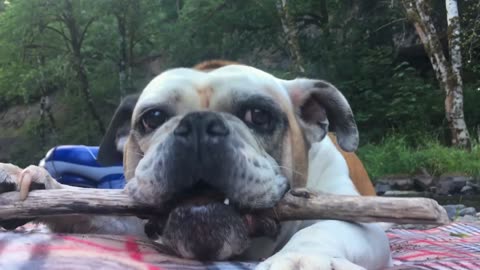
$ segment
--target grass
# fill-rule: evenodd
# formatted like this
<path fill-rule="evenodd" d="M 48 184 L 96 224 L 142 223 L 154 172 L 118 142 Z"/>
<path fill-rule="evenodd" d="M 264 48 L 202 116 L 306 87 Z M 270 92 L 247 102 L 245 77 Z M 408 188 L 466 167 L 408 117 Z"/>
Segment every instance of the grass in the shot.
<path fill-rule="evenodd" d="M 469 175 L 478 178 L 480 177 L 480 144 L 475 142 L 471 152 L 442 145 L 437 139 L 430 137 L 420 138 L 416 148 L 409 145 L 404 137 L 397 135 L 387 136 L 380 144 L 367 144 L 357 151 L 372 179 L 391 174 L 412 174 L 424 168 L 431 174 L 436 176 L 447 173 L 457 173 Z"/>

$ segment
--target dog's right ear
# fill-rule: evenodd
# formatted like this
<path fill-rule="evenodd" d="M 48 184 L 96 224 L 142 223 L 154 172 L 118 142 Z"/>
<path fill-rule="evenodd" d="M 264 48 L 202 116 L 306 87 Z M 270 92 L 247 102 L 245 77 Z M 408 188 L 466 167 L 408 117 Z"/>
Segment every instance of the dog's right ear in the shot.
<path fill-rule="evenodd" d="M 112 166 L 121 164 L 123 160 L 123 148 L 130 132 L 130 125 L 132 114 L 139 97 L 139 94 L 126 96 L 116 110 L 107 130 L 101 142 L 97 159 L 98 163 L 104 166 Z"/>

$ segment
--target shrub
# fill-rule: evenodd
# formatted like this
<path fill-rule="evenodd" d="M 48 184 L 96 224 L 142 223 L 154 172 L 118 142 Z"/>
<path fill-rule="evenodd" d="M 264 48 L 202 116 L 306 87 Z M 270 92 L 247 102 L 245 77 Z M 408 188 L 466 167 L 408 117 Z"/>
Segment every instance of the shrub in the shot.
<path fill-rule="evenodd" d="M 415 147 L 409 144 L 404 136 L 396 135 L 391 135 L 386 137 L 378 144 L 368 144 L 363 146 L 359 149 L 358 153 L 373 180 L 381 176 L 392 174 L 412 174 L 418 171 L 419 169 L 424 168 L 431 174 L 436 176 L 446 173 L 462 173 L 476 177 L 480 177 L 480 144 L 475 142 L 471 152 L 460 149 L 448 147 L 441 145 L 437 138 L 427 136 L 419 137 Z"/>

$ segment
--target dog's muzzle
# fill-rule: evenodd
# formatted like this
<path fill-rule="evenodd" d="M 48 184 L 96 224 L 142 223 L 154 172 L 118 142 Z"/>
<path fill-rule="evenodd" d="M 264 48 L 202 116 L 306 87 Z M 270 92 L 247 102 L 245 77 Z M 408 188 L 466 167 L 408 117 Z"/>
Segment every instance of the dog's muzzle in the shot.
<path fill-rule="evenodd" d="M 223 120 L 218 114 L 211 112 L 195 112 L 187 115 L 182 119 L 174 131 L 174 135 L 176 135 L 178 139 L 183 139 L 190 143 L 195 142 L 204 142 L 208 143 L 212 140 L 228 136 L 230 132 L 228 128 L 225 124 Z"/>
<path fill-rule="evenodd" d="M 183 257 L 199 259 L 224 259 L 241 253 L 248 247 L 250 235 L 248 224 L 245 220 L 245 214 L 253 209 L 271 207 L 281 198 L 288 187 L 287 181 L 273 159 L 266 154 L 258 151 L 258 145 L 252 146 L 244 136 L 249 132 L 242 122 L 226 122 L 229 116 L 217 112 L 203 111 L 189 113 L 179 120 L 177 125 L 163 141 L 153 146 L 138 165 L 135 177 L 136 184 L 132 183 L 128 184 L 133 192 L 133 197 L 142 201 L 142 194 L 146 194 L 167 209 L 167 216 L 150 221 L 146 232 L 159 234 L 162 238 L 175 252 Z"/>
<path fill-rule="evenodd" d="M 223 153 L 223 151 L 231 151 L 228 144 L 231 139 L 230 136 L 231 131 L 222 118 L 218 114 L 211 112 L 195 112 L 186 115 L 180 122 L 174 131 L 174 147 L 176 152 L 182 152 L 191 157 L 188 157 L 190 164 L 195 165 L 192 169 L 192 173 L 199 178 L 203 178 L 213 173 L 210 169 L 224 165 L 215 162 L 221 162 L 221 159 L 227 157 L 229 153 Z M 213 177 L 209 177 L 204 179 L 210 181 Z M 228 162 L 231 160 L 223 160 Z"/>

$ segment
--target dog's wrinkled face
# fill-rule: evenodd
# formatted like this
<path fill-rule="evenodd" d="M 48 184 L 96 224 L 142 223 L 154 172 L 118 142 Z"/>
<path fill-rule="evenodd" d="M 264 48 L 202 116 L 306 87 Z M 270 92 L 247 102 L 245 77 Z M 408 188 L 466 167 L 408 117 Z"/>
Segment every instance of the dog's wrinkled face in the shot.
<path fill-rule="evenodd" d="M 322 140 L 328 131 L 327 114 L 339 136 L 339 143 L 345 150 L 354 150 L 358 140 L 355 123 L 347 102 L 333 86 L 325 82 L 302 79 L 290 81 L 281 80 L 265 72 L 244 65 L 229 65 L 208 72 L 182 68 L 167 71 L 155 78 L 144 90 L 138 99 L 132 113 L 130 134 L 125 147 L 124 166 L 128 183 L 126 189 L 133 198 L 142 203 L 169 206 L 171 211 L 163 221 L 163 239 L 179 254 L 186 258 L 224 259 L 241 253 L 248 245 L 248 230 L 242 219 L 242 213 L 246 210 L 271 207 L 278 202 L 290 186 L 305 185 L 308 147 L 311 143 Z M 110 128 L 122 125 L 114 118 Z M 99 157 L 105 155 L 102 144 Z M 120 108 L 116 115 L 122 114 Z"/>
<path fill-rule="evenodd" d="M 265 86 L 255 80 L 249 80 L 248 76 L 232 72 L 228 73 L 221 69 L 208 73 L 187 69 L 178 69 L 166 72 L 152 82 L 142 93 L 133 114 L 132 139 L 136 141 L 144 156 L 135 168 L 134 180 L 138 182 L 137 190 L 131 192 L 137 199 L 146 203 L 163 203 L 184 191 L 197 186 L 208 186 L 222 192 L 233 205 L 245 208 L 261 208 L 270 207 L 281 198 L 288 186 L 288 181 L 281 170 L 283 138 L 288 128 L 287 116 L 274 98 L 264 91 Z M 140 188 L 140 183 L 147 183 L 151 186 L 148 190 Z M 133 184 L 128 187 L 134 190 Z"/>

